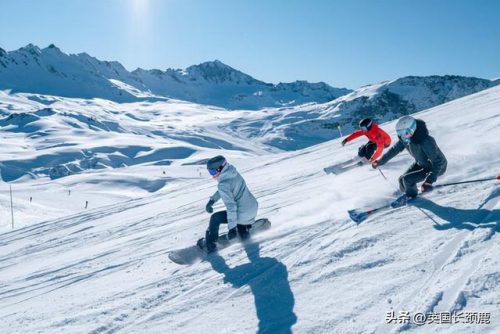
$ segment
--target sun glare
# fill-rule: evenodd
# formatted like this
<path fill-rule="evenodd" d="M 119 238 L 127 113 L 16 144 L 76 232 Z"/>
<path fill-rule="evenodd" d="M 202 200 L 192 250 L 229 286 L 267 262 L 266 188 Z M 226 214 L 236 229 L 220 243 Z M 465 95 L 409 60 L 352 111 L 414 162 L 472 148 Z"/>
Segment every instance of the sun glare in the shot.
<path fill-rule="evenodd" d="M 146 15 L 147 17 L 149 6 L 149 0 L 129 0 L 132 13 L 132 15 L 136 18 L 143 19 Z"/>

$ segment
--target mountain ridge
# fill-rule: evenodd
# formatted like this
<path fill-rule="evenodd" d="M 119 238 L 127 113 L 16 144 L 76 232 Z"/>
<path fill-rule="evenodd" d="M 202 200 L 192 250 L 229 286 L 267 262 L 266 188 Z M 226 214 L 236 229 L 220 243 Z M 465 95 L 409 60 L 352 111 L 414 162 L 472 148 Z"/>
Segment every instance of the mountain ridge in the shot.
<path fill-rule="evenodd" d="M 302 80 L 289 83 L 270 84 L 259 80 L 217 60 L 205 62 L 182 69 L 147 69 L 138 68 L 130 72 L 118 61 L 102 61 L 86 53 L 67 54 L 53 44 L 43 49 L 31 44 L 10 52 L 1 49 L 0 54 L 0 89 L 10 89 L 14 92 L 22 92 L 82 98 L 103 98 L 118 102 L 133 102 L 146 96 L 166 99 L 170 98 L 234 109 L 260 109 L 266 107 L 279 107 L 287 105 L 296 105 L 312 102 L 323 103 L 349 93 L 350 89 L 332 87 L 323 82 L 312 83 Z M 117 85 L 109 80 L 119 80 L 126 85 Z M 131 90 L 124 89 L 131 85 Z"/>

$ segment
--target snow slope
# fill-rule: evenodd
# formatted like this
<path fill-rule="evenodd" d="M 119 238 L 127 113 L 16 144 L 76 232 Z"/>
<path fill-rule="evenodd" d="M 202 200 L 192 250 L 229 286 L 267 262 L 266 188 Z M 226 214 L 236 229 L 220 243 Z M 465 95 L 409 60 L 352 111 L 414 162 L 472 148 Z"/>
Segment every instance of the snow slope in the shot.
<path fill-rule="evenodd" d="M 10 94 L 0 91 L 0 128 L 2 139 L 0 150 L 0 173 L 3 181 L 11 183 L 15 199 L 15 226 L 20 227 L 44 220 L 56 218 L 79 212 L 86 206 L 93 208 L 141 196 L 178 183 L 200 178 L 200 167 L 208 156 L 215 155 L 221 148 L 229 158 L 248 156 L 276 151 L 267 146 L 229 135 L 219 127 L 237 117 L 237 113 L 218 108 L 198 105 L 175 100 L 151 102 L 120 103 L 99 99 L 76 99 L 34 94 Z M 0 183 L 0 208 L 8 212 L 10 208 L 9 185 Z M 174 169 L 167 169 L 171 165 L 189 165 L 178 172 Z M 10 228 L 6 221 L 0 227 L 0 231 Z"/>
<path fill-rule="evenodd" d="M 352 157 L 361 141 L 342 147 L 337 139 L 299 151 L 269 154 L 262 151 L 232 157 L 231 162 L 241 171 L 260 203 L 259 216 L 271 218 L 274 227 L 245 246 L 236 243 L 208 261 L 189 266 L 178 266 L 168 261 L 167 252 L 191 244 L 204 233 L 208 217 L 203 208 L 216 186 L 206 175 L 180 179 L 180 175 L 194 175 L 197 167 L 178 163 L 164 167 L 176 181 L 152 193 L 144 192 L 130 198 L 0 234 L 0 333 L 213 333 L 286 333 L 292 331 L 296 333 L 498 333 L 500 310 L 500 245 L 498 241 L 500 214 L 500 193 L 498 183 L 492 182 L 444 188 L 428 195 L 420 204 L 377 215 L 358 226 L 349 221 L 345 211 L 352 207 L 377 205 L 393 197 L 395 180 L 412 160 L 406 153 L 396 158 L 383 168 L 390 181 L 384 180 L 377 171 L 364 167 L 339 176 L 324 175 L 322 167 Z M 490 176 L 500 164 L 500 112 L 500 87 L 495 87 L 419 113 L 449 159 L 448 172 L 438 182 Z M 386 311 L 419 312 L 444 311 L 491 312 L 491 325 L 426 325 L 421 327 L 385 324 Z M 144 166 L 132 166 L 71 176 L 61 180 L 98 178 L 100 172 L 126 180 L 122 172 L 137 174 L 138 170 L 151 180 L 158 179 L 158 171 Z M 58 207 L 57 195 L 47 191 L 46 197 L 55 199 L 47 207 Z M 204 157 L 229 151 L 216 149 L 199 153 Z M 394 136 L 394 121 L 383 125 Z M 103 191 L 117 184 L 94 184 Z M 31 211 L 30 206 L 18 210 Z"/>
<path fill-rule="evenodd" d="M 244 152 L 261 152 L 271 150 L 263 145 L 253 144 L 249 145 L 247 140 L 234 138 L 219 130 L 219 125 L 227 119 L 233 119 L 235 114 L 223 109 L 204 106 L 174 100 L 157 102 L 115 103 L 108 100 L 99 100 L 71 99 L 44 95 L 22 94 L 10 94 L 0 91 L 0 128 L 4 136 L 0 166 L 3 180 L 10 181 L 28 175 L 35 177 L 47 175 L 54 179 L 92 169 L 114 168 L 147 163 L 159 165 L 168 165 L 176 160 L 196 157 L 198 152 L 213 149 L 222 149 Z"/>

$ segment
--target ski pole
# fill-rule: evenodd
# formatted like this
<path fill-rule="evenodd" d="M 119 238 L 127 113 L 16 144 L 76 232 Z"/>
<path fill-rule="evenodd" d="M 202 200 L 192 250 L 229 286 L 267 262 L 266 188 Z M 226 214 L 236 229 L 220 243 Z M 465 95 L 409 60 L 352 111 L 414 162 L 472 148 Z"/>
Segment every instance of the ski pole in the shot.
<path fill-rule="evenodd" d="M 442 184 L 435 185 L 434 188 L 438 188 L 455 185 L 470 183 L 482 182 L 487 181 L 496 180 L 500 180 L 500 174 L 496 175 L 498 176 L 486 178 L 480 179 L 470 180 L 455 182 L 448 183 Z"/>
<path fill-rule="evenodd" d="M 384 174 L 380 168 L 377 168 L 378 170 L 385 180 L 388 180 L 386 176 Z"/>

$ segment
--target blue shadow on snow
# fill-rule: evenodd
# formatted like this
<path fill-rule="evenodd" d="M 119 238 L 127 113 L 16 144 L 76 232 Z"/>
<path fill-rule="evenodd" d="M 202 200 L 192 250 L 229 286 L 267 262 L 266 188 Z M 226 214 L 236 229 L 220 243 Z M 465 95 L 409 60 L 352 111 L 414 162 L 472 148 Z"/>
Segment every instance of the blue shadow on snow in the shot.
<path fill-rule="evenodd" d="M 224 282 L 232 284 L 233 287 L 238 288 L 248 285 L 254 296 L 257 317 L 259 318 L 258 334 L 271 333 L 292 333 L 291 327 L 296 323 L 297 317 L 293 311 L 295 300 L 289 284 L 287 267 L 275 258 L 265 257 L 260 257 L 260 253 L 259 244 L 251 242 L 243 245 L 250 262 L 233 268 L 229 267 L 220 255 L 214 254 L 208 257 L 208 260 L 211 264 L 214 270 L 224 275 Z M 244 313 L 240 317 L 245 317 Z"/>
<path fill-rule="evenodd" d="M 433 228 L 440 230 L 446 230 L 451 228 L 473 230 L 477 228 L 492 228 L 496 232 L 500 232 L 500 210 L 496 209 L 491 210 L 483 208 L 486 203 L 500 196 L 500 190 L 496 189 L 477 209 L 460 209 L 446 206 L 442 206 L 426 198 L 420 197 L 413 205 L 422 209 L 426 209 L 449 223 L 436 225 Z"/>

